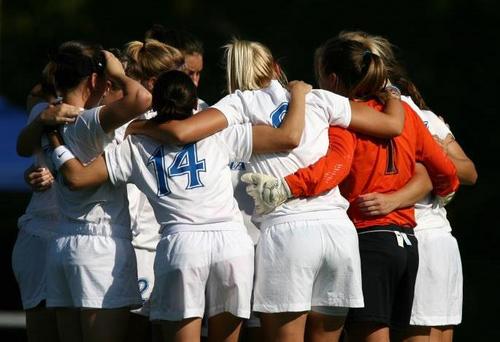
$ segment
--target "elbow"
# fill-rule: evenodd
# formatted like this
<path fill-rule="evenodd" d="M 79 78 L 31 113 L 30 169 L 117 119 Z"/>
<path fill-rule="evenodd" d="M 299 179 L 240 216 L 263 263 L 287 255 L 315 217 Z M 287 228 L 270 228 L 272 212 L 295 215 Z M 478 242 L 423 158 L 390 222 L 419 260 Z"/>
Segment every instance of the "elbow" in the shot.
<path fill-rule="evenodd" d="M 176 130 L 172 132 L 171 131 L 170 137 L 171 143 L 179 145 L 185 145 L 191 142 L 189 138 L 187 133 L 183 131 Z"/>
<path fill-rule="evenodd" d="M 282 148 L 285 150 L 292 150 L 296 148 L 300 145 L 301 139 L 301 135 L 295 134 L 289 134 L 285 136 L 282 142 Z"/>
<path fill-rule="evenodd" d="M 29 157 L 33 155 L 32 151 L 28 151 L 27 149 L 23 149 L 22 146 L 17 145 L 16 147 L 16 151 L 19 156 L 22 157 Z"/>
<path fill-rule="evenodd" d="M 471 186 L 476 184 L 478 176 L 477 172 L 474 169 L 469 175 L 463 176 L 460 177 L 460 182 L 462 185 L 466 185 Z"/>
<path fill-rule="evenodd" d="M 402 134 L 404 127 L 404 121 L 398 120 L 398 121 L 393 123 L 393 124 L 388 127 L 389 137 L 391 138 L 396 137 Z"/>
<path fill-rule="evenodd" d="M 16 150 L 17 154 L 21 157 L 28 157 L 32 156 L 34 152 L 32 149 L 26 148 L 25 144 L 18 140 L 16 144 Z"/>
<path fill-rule="evenodd" d="M 64 182 L 64 183 L 69 190 L 72 191 L 78 191 L 84 189 L 85 187 L 82 182 L 77 178 L 79 177 L 68 177 L 64 175 L 63 174 Z"/>

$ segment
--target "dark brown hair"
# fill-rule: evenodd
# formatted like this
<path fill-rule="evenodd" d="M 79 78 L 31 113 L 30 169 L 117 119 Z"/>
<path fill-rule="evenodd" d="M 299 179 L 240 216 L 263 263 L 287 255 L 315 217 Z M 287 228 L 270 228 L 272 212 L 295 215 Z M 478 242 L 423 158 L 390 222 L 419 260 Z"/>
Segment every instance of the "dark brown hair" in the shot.
<path fill-rule="evenodd" d="M 78 41 L 69 41 L 61 44 L 52 60 L 54 67 L 54 82 L 57 90 L 64 92 L 75 88 L 81 81 L 95 72 L 100 75 L 104 75 L 105 65 L 105 58 L 102 52 L 101 46 L 86 43 Z"/>
<path fill-rule="evenodd" d="M 317 76 L 331 76 L 333 73 L 336 77 L 335 91 L 347 97 L 361 99 L 365 100 L 376 96 L 384 88 L 387 78 L 387 71 L 381 58 L 375 54 L 364 44 L 357 41 L 344 39 L 336 37 L 328 40 L 316 51 L 315 62 L 315 68 Z"/>

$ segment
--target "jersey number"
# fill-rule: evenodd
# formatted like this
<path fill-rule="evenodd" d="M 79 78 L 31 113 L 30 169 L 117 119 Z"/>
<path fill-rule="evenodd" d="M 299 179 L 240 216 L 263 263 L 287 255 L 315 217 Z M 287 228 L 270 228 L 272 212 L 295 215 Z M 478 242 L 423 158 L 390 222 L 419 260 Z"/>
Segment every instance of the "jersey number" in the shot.
<path fill-rule="evenodd" d="M 385 175 L 390 175 L 397 174 L 398 172 L 395 161 L 395 157 L 396 153 L 394 142 L 392 139 L 388 139 L 385 145 L 387 153 L 387 161 Z"/>
<path fill-rule="evenodd" d="M 158 196 L 165 196 L 171 193 L 168 183 L 168 179 L 176 176 L 187 175 L 188 177 L 187 190 L 204 186 L 200 179 L 199 172 L 206 172 L 205 164 L 205 160 L 198 160 L 196 145 L 194 144 L 189 144 L 184 146 L 180 152 L 176 154 L 172 162 L 168 168 L 165 168 L 164 161 L 164 153 L 163 146 L 160 146 L 150 158 L 148 164 L 153 164 L 154 165 L 157 178 L 158 188 Z"/>
<path fill-rule="evenodd" d="M 270 115 L 270 116 L 273 127 L 278 128 L 281 124 L 288 110 L 288 102 L 282 102 Z"/>

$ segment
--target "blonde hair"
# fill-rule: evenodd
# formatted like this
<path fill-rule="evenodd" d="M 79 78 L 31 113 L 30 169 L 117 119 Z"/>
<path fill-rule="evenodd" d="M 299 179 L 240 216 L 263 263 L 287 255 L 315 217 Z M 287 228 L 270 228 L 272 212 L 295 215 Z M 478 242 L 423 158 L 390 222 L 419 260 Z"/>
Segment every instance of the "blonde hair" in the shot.
<path fill-rule="evenodd" d="M 126 44 L 125 48 L 125 52 L 127 59 L 127 67 L 126 71 L 128 76 L 137 80 L 145 81 L 153 77 L 157 77 L 163 72 L 178 69 L 182 67 L 184 63 L 184 58 L 182 53 L 177 49 L 168 45 L 152 39 L 147 39 L 145 42 L 133 41 Z"/>
<path fill-rule="evenodd" d="M 256 90 L 268 86 L 272 79 L 277 79 L 283 86 L 287 84 L 287 80 L 285 75 L 281 70 L 275 61 L 269 49 L 261 43 L 257 42 L 234 39 L 230 43 L 224 46 L 225 50 L 227 87 L 230 94 L 236 90 Z"/>

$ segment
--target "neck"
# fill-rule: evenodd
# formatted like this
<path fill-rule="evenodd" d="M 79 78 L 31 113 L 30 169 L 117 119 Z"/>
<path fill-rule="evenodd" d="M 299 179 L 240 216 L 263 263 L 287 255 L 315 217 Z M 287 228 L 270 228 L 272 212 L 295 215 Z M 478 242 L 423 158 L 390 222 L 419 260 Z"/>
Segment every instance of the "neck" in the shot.
<path fill-rule="evenodd" d="M 85 105 L 86 101 L 82 93 L 78 91 L 70 91 L 64 94 L 63 95 L 63 102 L 67 104 L 69 104 L 76 107 L 85 108 Z"/>

